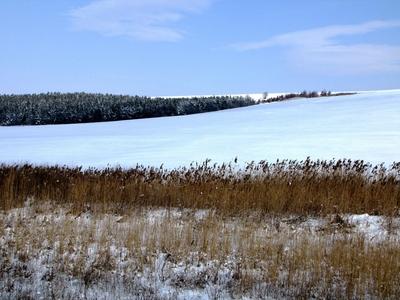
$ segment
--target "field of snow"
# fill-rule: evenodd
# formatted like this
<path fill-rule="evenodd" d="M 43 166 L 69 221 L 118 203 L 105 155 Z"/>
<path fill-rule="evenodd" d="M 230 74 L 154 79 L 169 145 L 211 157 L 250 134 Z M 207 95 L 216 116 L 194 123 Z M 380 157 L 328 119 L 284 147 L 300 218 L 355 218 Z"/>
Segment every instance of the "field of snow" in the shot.
<path fill-rule="evenodd" d="M 400 90 L 364 92 L 357 95 L 311 99 L 300 99 L 196 115 L 100 123 L 64 125 L 0 127 L 0 161 L 9 163 L 28 162 L 40 164 L 62 164 L 100 167 L 117 164 L 128 166 L 139 164 L 174 167 L 197 161 L 203 161 L 208 158 L 215 162 L 226 162 L 238 157 L 239 161 L 290 159 L 303 159 L 309 156 L 314 159 L 324 159 L 341 158 L 362 159 L 375 163 L 385 162 L 389 163 L 400 160 Z"/>

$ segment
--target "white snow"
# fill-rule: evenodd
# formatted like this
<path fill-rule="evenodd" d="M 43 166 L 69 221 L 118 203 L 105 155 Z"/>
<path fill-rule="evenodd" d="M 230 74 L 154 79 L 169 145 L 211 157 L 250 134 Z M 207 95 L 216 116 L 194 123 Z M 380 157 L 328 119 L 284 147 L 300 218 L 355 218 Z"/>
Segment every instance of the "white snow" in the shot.
<path fill-rule="evenodd" d="M 9 163 L 28 162 L 39 164 L 62 164 L 101 167 L 118 164 L 126 167 L 138 164 L 173 167 L 189 164 L 193 161 L 201 162 L 208 158 L 215 162 L 228 162 L 238 156 L 239 162 L 265 159 L 269 160 L 284 159 L 303 159 L 309 156 L 314 159 L 324 159 L 341 158 L 362 159 L 374 163 L 399 161 L 400 143 L 400 90 L 364 92 L 357 95 L 311 99 L 300 99 L 209 113 L 186 116 L 99 123 L 64 125 L 30 126 L 0 127 L 0 161 Z"/>
<path fill-rule="evenodd" d="M 370 240 L 378 241 L 383 240 L 388 237 L 388 233 L 386 228 L 387 226 L 386 222 L 389 220 L 381 216 L 371 216 L 368 214 L 363 214 L 361 215 L 352 215 L 348 216 L 348 222 L 355 227 L 358 232 L 366 236 Z M 398 219 L 395 219 L 393 222 L 397 225 Z"/>

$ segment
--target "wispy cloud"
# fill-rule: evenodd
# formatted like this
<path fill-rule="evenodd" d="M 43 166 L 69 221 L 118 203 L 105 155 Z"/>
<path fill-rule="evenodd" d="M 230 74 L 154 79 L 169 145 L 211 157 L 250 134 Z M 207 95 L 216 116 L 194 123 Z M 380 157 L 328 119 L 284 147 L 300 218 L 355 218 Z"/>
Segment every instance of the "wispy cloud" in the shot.
<path fill-rule="evenodd" d="M 125 36 L 139 40 L 152 41 L 176 41 L 182 39 L 184 35 L 183 31 L 172 26 L 188 14 L 201 12 L 209 5 L 212 0 L 93 0 L 89 4 L 75 9 L 70 13 L 74 27 L 79 30 L 93 31 L 108 36 Z"/>
<path fill-rule="evenodd" d="M 334 71 L 356 73 L 396 71 L 400 71 L 400 46 L 395 45 L 375 44 L 364 43 L 362 44 L 354 44 L 342 43 L 337 40 L 341 37 L 364 34 L 380 30 L 400 27 L 400 21 L 374 21 L 356 25 L 338 26 L 330 26 L 278 35 L 262 41 L 246 43 L 239 43 L 231 46 L 240 51 L 247 51 L 273 47 L 284 47 L 286 50 L 286 54 L 291 63 L 300 67 L 305 67 L 313 69 L 323 69 L 327 71 Z"/>

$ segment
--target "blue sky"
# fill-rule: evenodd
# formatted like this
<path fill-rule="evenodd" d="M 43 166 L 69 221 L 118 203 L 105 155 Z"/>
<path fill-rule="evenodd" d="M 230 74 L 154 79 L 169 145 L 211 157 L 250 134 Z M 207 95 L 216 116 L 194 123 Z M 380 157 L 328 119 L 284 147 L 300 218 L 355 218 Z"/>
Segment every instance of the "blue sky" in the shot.
<path fill-rule="evenodd" d="M 297 91 L 305 89 L 356 90 L 400 88 L 400 0 L 306 0 L 302 1 L 232 0 L 45 0 L 37 1 L 5 0 L 0 2 L 0 93 L 24 93 L 53 91 L 68 92 L 77 91 L 148 95 L 173 95 Z"/>

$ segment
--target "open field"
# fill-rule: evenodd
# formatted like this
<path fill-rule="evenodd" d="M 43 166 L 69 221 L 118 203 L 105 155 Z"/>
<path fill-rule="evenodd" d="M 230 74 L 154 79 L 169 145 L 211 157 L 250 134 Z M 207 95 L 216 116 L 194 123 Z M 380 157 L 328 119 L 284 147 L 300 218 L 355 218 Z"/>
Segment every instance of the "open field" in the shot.
<path fill-rule="evenodd" d="M 361 93 L 357 95 L 289 101 L 191 116 L 90 124 L 0 127 L 0 298 L 41 299 L 350 299 L 398 299 L 400 294 L 400 166 L 398 152 L 400 146 L 399 91 Z M 333 156 L 366 160 L 332 159 Z M 286 156 L 294 160 L 275 160 Z"/>
<path fill-rule="evenodd" d="M 302 160 L 309 156 L 313 159 L 323 159 L 342 158 L 361 159 L 374 163 L 399 161 L 400 137 L 400 90 L 390 91 L 362 92 L 358 95 L 297 100 L 265 104 L 249 107 L 188 116 L 158 118 L 116 122 L 47 126 L 28 126 L 0 127 L 0 154 L 1 162 L 10 163 L 25 163 L 95 167 L 119 164 L 127 168 L 137 164 L 172 167 L 187 166 L 193 161 L 201 162 L 207 159 L 220 163 L 232 161 L 236 157 L 242 162 L 283 159 L 293 159 Z"/>
<path fill-rule="evenodd" d="M 317 1 L 141 0 L 95 0 L 61 1 L 41 0 L 37 1 L 0 1 L 0 240 L 0 300 L 356 300 L 400 300 L 400 0 L 370 1 L 345 0 Z"/>
<path fill-rule="evenodd" d="M 306 161 L 302 162 L 286 161 L 269 164 L 265 162 L 249 165 L 242 169 L 234 165 L 210 166 L 206 163 L 188 168 L 168 170 L 153 168 L 87 170 L 56 167 L 4 166 L 0 168 L 0 196 L 2 211 L 0 215 L 0 298 L 74 299 L 235 299 L 239 298 L 302 299 L 318 298 L 329 299 L 345 298 L 349 299 L 374 298 L 397 299 L 400 295 L 399 285 L 400 263 L 400 226 L 399 207 L 400 199 L 399 164 L 374 166 L 358 161 Z"/>

